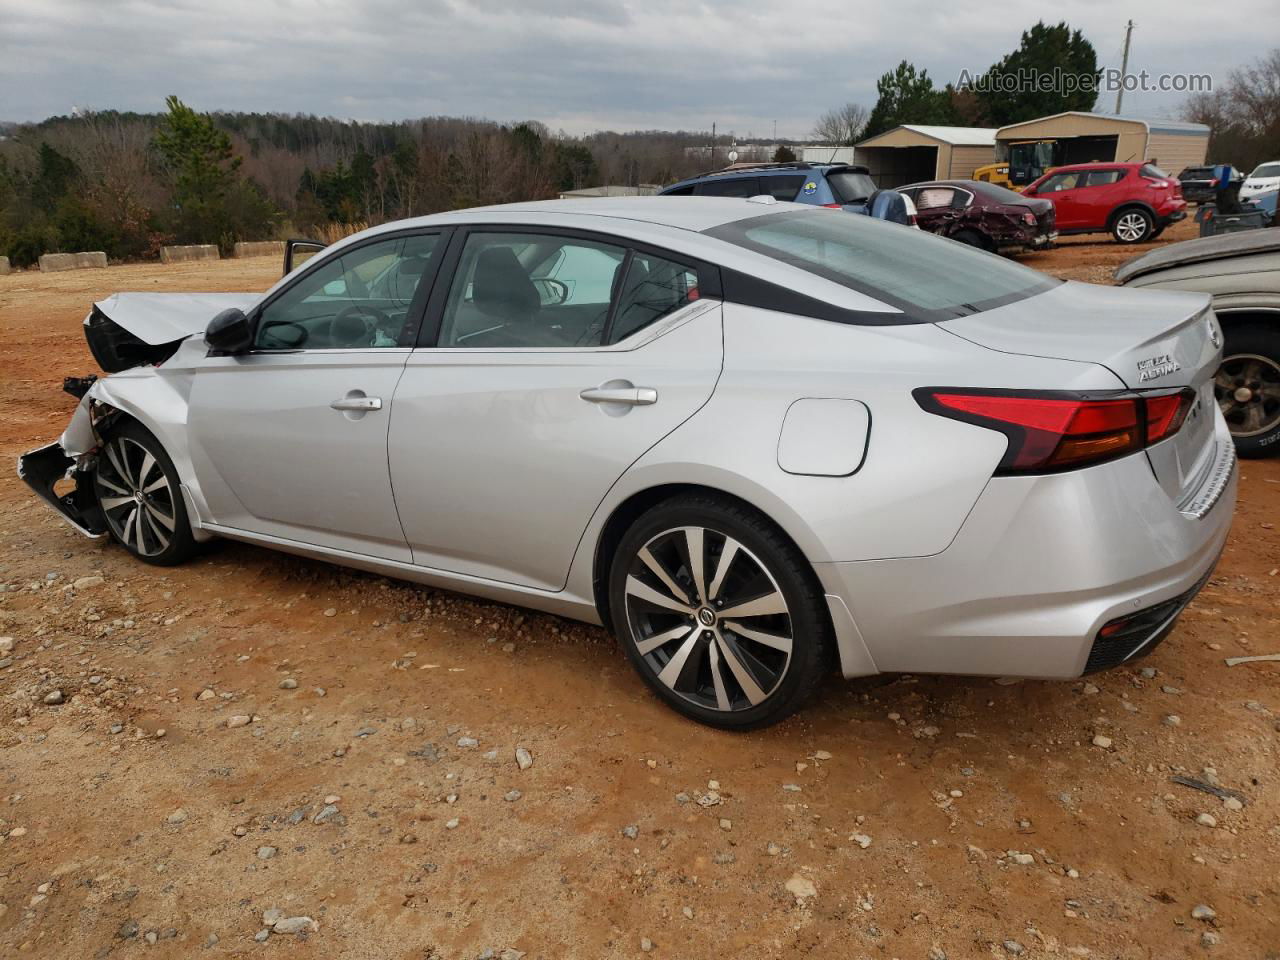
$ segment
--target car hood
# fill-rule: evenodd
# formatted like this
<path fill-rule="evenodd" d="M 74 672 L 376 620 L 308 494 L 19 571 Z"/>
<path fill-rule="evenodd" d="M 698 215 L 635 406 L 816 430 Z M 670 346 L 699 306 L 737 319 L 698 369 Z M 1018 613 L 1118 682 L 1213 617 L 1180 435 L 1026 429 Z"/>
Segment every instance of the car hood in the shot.
<path fill-rule="evenodd" d="M 1158 248 L 1125 262 L 1114 273 L 1117 283 L 1123 284 L 1139 276 L 1155 271 L 1188 264 L 1222 259 L 1280 249 L 1280 230 L 1254 230 L 1194 239 Z"/>
<path fill-rule="evenodd" d="M 212 318 L 224 309 L 237 308 L 246 311 L 261 299 L 261 293 L 170 293 L 122 292 L 94 304 L 95 308 L 116 324 L 148 345 L 158 345 L 172 342 L 204 331 Z"/>

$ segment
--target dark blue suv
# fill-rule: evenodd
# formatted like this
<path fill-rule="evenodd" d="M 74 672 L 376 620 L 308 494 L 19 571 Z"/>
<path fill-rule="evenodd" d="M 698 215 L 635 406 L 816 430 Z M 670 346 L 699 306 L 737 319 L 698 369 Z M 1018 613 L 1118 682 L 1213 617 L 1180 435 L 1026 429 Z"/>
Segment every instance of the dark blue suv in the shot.
<path fill-rule="evenodd" d="M 778 200 L 823 206 L 876 217 L 907 225 L 915 225 L 915 210 L 910 201 L 895 190 L 878 190 L 866 167 L 846 164 L 777 163 L 743 166 L 709 173 L 675 183 L 661 191 L 661 195 L 739 197 L 770 195 Z"/>

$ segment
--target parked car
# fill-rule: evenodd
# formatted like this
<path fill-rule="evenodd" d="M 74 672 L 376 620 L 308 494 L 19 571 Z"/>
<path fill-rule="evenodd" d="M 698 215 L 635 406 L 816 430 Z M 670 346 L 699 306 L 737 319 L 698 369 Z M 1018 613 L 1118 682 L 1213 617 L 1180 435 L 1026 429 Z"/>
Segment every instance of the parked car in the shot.
<path fill-rule="evenodd" d="M 991 251 L 1005 251 L 1043 249 L 1051 246 L 1057 236 L 1054 204 L 1049 200 L 1025 196 L 994 183 L 954 180 L 919 183 L 899 188 L 899 192 L 910 198 L 916 207 L 918 225 L 924 230 Z"/>
<path fill-rule="evenodd" d="M 648 198 L 533 203 L 448 213 L 374 227 L 323 250 L 263 294 L 121 293 L 94 306 L 85 333 L 111 376 L 67 384 L 82 399 L 61 439 L 21 457 L 18 471 L 35 492 L 85 535 L 109 536 L 140 561 L 167 566 L 192 557 L 198 542 L 216 535 L 611 626 L 641 678 L 676 711 L 712 725 L 748 729 L 781 719 L 814 693 L 832 664 L 851 677 L 890 671 L 1070 677 L 1128 662 L 1152 650 L 1209 575 L 1229 531 L 1236 489 L 1235 451 L 1212 394 L 1220 334 L 1206 296 L 1068 283 L 927 233 L 772 199 Z M 368 283 L 394 266 L 397 281 L 378 293 Z"/>
<path fill-rule="evenodd" d="M 1203 203 L 1213 201 L 1220 189 L 1218 167 L 1225 167 L 1231 171 L 1231 176 L 1235 179 L 1243 180 L 1243 176 L 1232 165 L 1203 165 L 1186 167 L 1177 176 L 1184 199 L 1191 203 Z"/>
<path fill-rule="evenodd" d="M 1116 281 L 1131 287 L 1210 293 L 1225 339 L 1223 360 L 1215 379 L 1215 395 L 1241 457 L 1257 457 L 1280 454 L 1280 230 L 1259 230 L 1191 240 L 1154 250 L 1128 261 L 1116 271 Z"/>
<path fill-rule="evenodd" d="M 1134 244 L 1154 239 L 1169 225 L 1186 217 L 1186 204 L 1177 181 L 1150 163 L 1089 163 L 1059 167 L 1040 178 L 1023 191 L 1023 195 L 1047 198 L 1055 205 L 1057 228 L 1060 234 L 1108 232 L 1121 244 Z"/>
<path fill-rule="evenodd" d="M 1259 195 L 1280 189 L 1280 161 L 1271 161 L 1259 165 L 1245 179 L 1239 194 L 1241 201 L 1252 199 Z"/>
<path fill-rule="evenodd" d="M 798 163 L 746 165 L 709 173 L 673 184 L 660 192 L 666 196 L 713 196 L 746 198 L 766 194 L 778 200 L 828 207 L 908 225 L 915 224 L 916 209 L 898 191 L 878 189 L 866 166 L 845 164 L 813 164 Z"/>

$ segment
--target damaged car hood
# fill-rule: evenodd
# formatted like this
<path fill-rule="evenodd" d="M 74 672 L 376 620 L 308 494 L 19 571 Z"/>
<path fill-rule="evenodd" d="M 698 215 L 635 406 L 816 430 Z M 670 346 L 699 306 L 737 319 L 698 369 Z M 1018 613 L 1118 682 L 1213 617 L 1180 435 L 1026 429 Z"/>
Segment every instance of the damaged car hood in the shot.
<path fill-rule="evenodd" d="M 204 331 L 212 318 L 221 311 L 233 307 L 246 311 L 261 299 L 261 293 L 164 293 L 124 292 L 95 303 L 95 308 L 117 325 L 148 345 L 166 344 Z"/>

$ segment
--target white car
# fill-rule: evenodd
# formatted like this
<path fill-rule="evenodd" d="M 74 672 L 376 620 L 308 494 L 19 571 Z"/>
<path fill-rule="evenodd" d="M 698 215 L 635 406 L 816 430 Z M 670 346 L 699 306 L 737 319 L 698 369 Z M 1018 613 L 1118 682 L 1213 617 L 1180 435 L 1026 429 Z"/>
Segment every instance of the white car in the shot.
<path fill-rule="evenodd" d="M 1270 161 L 1261 164 L 1253 170 L 1244 181 L 1239 192 L 1239 200 L 1248 200 L 1265 193 L 1280 189 L 1280 161 Z"/>
<path fill-rule="evenodd" d="M 664 197 L 547 202 L 453 212 L 375 227 L 320 252 L 264 294 L 121 294 L 97 304 L 85 324 L 93 354 L 112 376 L 69 384 L 82 400 L 61 440 L 22 456 L 18 471 L 43 499 L 88 536 L 108 535 L 143 562 L 168 565 L 192 557 L 199 541 L 219 536 L 610 625 L 640 676 L 670 706 L 704 723 L 743 729 L 779 720 L 811 696 L 832 666 L 850 677 L 893 671 L 1069 677 L 1118 665 L 1152 650 L 1211 573 L 1230 527 L 1236 488 L 1235 451 L 1213 393 L 1222 335 L 1205 294 L 1136 291 L 1060 281 L 988 253 L 902 225 L 766 198 Z"/>

